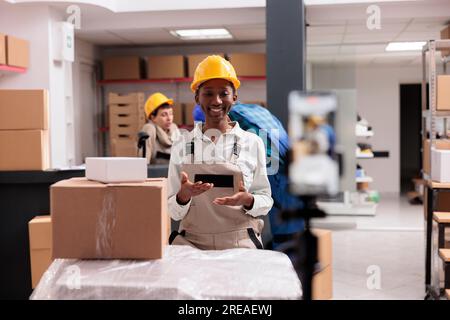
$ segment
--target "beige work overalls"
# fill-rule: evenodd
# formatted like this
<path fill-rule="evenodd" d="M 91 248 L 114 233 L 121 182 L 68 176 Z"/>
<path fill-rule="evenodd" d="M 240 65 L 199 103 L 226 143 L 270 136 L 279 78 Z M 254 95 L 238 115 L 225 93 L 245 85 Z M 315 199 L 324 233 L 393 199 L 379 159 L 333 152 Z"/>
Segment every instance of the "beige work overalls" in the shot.
<path fill-rule="evenodd" d="M 262 249 L 261 233 L 264 225 L 263 220 L 246 214 L 242 206 L 235 206 L 217 205 L 213 203 L 214 198 L 230 196 L 239 191 L 239 184 L 242 179 L 242 173 L 237 163 L 240 150 L 236 137 L 230 162 L 211 164 L 195 161 L 194 149 L 194 139 L 186 145 L 187 153 L 191 155 L 191 163 L 182 164 L 182 170 L 187 173 L 190 181 L 195 182 L 195 176 L 199 174 L 206 175 L 210 174 L 223 179 L 233 180 L 233 187 L 221 187 L 221 183 L 215 184 L 213 188 L 197 196 L 193 197 L 188 212 L 181 222 L 179 232 L 175 231 L 170 236 L 169 243 L 175 245 L 189 245 L 204 250 L 218 250 L 234 248 L 255 248 Z"/>

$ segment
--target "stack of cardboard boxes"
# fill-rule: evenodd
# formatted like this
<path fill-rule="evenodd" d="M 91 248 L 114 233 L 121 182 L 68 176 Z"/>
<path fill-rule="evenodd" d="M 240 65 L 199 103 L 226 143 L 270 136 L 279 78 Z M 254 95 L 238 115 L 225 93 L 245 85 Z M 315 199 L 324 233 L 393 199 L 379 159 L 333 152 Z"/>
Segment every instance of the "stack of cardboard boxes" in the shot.
<path fill-rule="evenodd" d="M 137 141 L 138 133 L 142 128 L 146 121 L 144 108 L 145 102 L 145 97 L 143 93 L 138 92 L 126 95 L 121 95 L 114 93 L 109 94 L 109 125 L 111 156 L 136 157 L 138 152 L 137 145 Z"/>
<path fill-rule="evenodd" d="M 53 260 L 58 258 L 89 259 L 158 259 L 162 258 L 170 233 L 170 221 L 167 205 L 167 178 L 147 179 L 143 182 L 125 183 L 113 183 L 107 184 L 82 178 L 74 178 L 60 181 L 52 185 L 50 190 L 51 216 L 34 217 L 29 223 L 30 250 L 32 281 L 33 289 L 36 285 Z"/>
<path fill-rule="evenodd" d="M 5 35 L 0 33 L 0 65 L 6 65 L 23 68 L 28 68 L 29 64 L 29 42 L 25 40 L 15 37 L 9 35 Z"/>
<path fill-rule="evenodd" d="M 43 170 L 48 169 L 49 165 L 48 115 L 48 92 L 45 90 L 0 90 L 0 148 L 2 155 L 0 158 L 0 170 L 4 171 L 25 170 Z"/>

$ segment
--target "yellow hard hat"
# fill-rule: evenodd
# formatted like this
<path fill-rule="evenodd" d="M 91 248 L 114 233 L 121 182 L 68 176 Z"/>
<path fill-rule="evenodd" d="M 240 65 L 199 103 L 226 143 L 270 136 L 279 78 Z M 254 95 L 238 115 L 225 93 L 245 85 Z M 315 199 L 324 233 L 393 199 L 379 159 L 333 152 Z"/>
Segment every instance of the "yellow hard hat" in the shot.
<path fill-rule="evenodd" d="M 215 79 L 222 79 L 227 80 L 233 83 L 235 89 L 238 89 L 240 85 L 240 82 L 237 78 L 236 73 L 231 63 L 226 60 L 220 56 L 216 55 L 211 55 L 206 58 L 200 62 L 195 71 L 194 77 L 191 85 L 191 89 L 194 93 L 196 91 L 200 84 L 208 80 Z"/>
<path fill-rule="evenodd" d="M 154 111 L 160 106 L 167 103 L 167 104 L 172 105 L 173 105 L 173 99 L 168 98 L 163 94 L 159 92 L 152 94 L 147 100 L 144 107 L 146 116 L 148 118 L 153 111 Z"/>

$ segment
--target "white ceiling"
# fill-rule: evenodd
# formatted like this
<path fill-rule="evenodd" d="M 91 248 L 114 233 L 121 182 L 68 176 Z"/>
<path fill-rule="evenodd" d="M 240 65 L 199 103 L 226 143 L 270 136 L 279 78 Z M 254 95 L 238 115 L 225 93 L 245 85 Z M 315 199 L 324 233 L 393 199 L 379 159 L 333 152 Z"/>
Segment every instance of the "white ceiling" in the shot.
<path fill-rule="evenodd" d="M 309 60 L 316 63 L 353 63 L 373 65 L 395 63 L 405 65 L 418 63 L 420 52 L 388 53 L 383 50 L 389 41 L 420 41 L 440 38 L 440 31 L 450 20 L 450 0 L 382 1 L 375 1 L 381 10 L 381 29 L 370 31 L 366 26 L 367 14 L 366 9 L 373 1 L 362 3 L 336 5 L 331 3 L 337 3 L 343 1 L 306 0 L 306 19 L 309 25 L 307 29 L 307 51 Z M 188 43 L 172 36 L 169 32 L 175 28 L 196 28 L 225 27 L 230 31 L 236 42 L 264 42 L 266 37 L 265 10 L 264 1 L 258 0 L 226 1 L 216 1 L 214 6 L 208 5 L 208 9 L 199 9 L 202 1 L 183 1 L 190 4 L 190 8 L 185 7 L 181 10 L 175 8 L 172 1 L 153 0 L 151 1 L 131 0 L 127 10 L 119 6 L 117 1 L 103 0 L 106 6 L 95 6 L 88 3 L 93 1 L 70 1 L 78 4 L 81 10 L 81 29 L 76 31 L 77 37 L 99 45 L 110 46 L 124 45 L 153 46 L 164 44 L 174 44 L 178 45 Z M 45 3 L 65 13 L 69 1 L 45 1 Z M 147 11 L 139 12 L 138 7 L 146 6 Z M 286 36 L 294 36 L 287 29 Z M 229 6 L 219 9 L 225 2 Z M 27 1 L 9 0 L 13 2 L 31 2 Z M 149 3 L 155 4 L 152 8 Z"/>

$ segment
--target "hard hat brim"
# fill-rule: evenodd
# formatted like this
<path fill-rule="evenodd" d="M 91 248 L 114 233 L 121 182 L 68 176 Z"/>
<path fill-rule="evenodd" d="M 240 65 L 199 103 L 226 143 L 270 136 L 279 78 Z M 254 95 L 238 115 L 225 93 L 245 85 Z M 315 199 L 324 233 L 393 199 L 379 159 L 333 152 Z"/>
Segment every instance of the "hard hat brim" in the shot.
<path fill-rule="evenodd" d="M 167 99 L 165 100 L 164 100 L 157 106 L 149 110 L 146 107 L 145 110 L 146 116 L 147 118 L 157 109 L 164 104 L 173 105 L 174 101 L 173 99 Z"/>
<path fill-rule="evenodd" d="M 195 93 L 199 86 L 203 83 L 210 80 L 217 79 L 221 79 L 226 80 L 232 83 L 236 91 L 240 86 L 240 81 L 237 79 L 230 77 L 210 77 L 208 78 L 201 79 L 197 81 L 196 81 L 191 84 L 191 91 Z"/>

